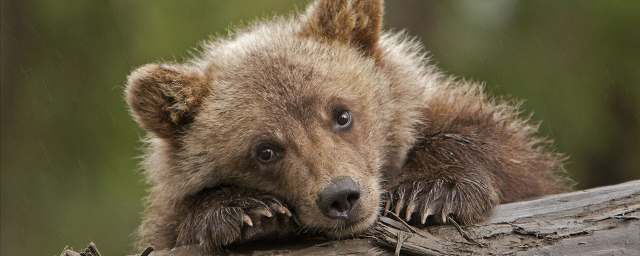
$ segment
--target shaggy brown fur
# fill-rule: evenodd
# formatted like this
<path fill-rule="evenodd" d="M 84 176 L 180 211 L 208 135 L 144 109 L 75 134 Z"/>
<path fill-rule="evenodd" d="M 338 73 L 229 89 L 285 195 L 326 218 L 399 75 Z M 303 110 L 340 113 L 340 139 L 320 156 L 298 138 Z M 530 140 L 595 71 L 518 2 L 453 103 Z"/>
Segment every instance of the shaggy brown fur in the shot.
<path fill-rule="evenodd" d="M 352 237 L 365 232 L 373 225 L 384 207 L 417 224 L 445 222 L 448 215 L 465 224 L 484 218 L 496 204 L 558 192 L 565 188 L 563 179 L 554 173 L 562 170 L 562 158 L 546 148 L 548 142 L 534 136 L 536 128 L 519 119 L 516 107 L 484 96 L 481 86 L 447 79 L 427 63 L 420 45 L 401 33 L 385 33 L 380 30 L 383 5 L 381 0 L 318 0 L 311 4 L 305 13 L 297 17 L 275 19 L 258 23 L 229 38 L 208 42 L 202 55 L 186 63 L 149 64 L 139 68 L 130 75 L 126 92 L 126 100 L 136 121 L 149 133 L 145 172 L 151 186 L 145 218 L 138 232 L 140 245 L 166 248 L 197 243 L 208 249 L 255 239 L 289 237 L 301 232 L 319 233 L 336 238 Z"/>

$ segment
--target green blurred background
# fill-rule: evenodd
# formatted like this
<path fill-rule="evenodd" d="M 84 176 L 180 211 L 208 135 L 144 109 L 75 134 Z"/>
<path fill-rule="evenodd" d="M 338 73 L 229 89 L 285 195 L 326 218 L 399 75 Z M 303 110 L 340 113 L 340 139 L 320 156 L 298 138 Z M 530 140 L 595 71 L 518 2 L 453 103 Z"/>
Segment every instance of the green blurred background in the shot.
<path fill-rule="evenodd" d="M 122 98 L 125 79 L 132 69 L 145 63 L 165 60 L 180 61 L 188 57 L 198 43 L 212 35 L 226 35 L 226 29 L 260 17 L 291 13 L 295 6 L 302 10 L 307 1 L 127 1 L 123 0 L 99 1 L 72 0 L 2 1 L 1 134 L 1 255 L 58 255 L 65 245 L 80 249 L 93 240 L 105 255 L 123 255 L 131 252 L 131 234 L 139 223 L 145 189 L 142 175 L 136 171 L 143 133 L 130 118 Z M 640 178 L 640 1 L 406 1 L 387 2 L 385 29 L 407 29 L 411 35 L 417 35 L 431 53 L 433 61 L 449 74 L 487 83 L 488 89 L 497 95 L 509 95 L 516 99 L 526 99 L 522 109 L 528 114 L 534 112 L 533 120 L 544 120 L 540 127 L 541 134 L 555 138 L 557 150 L 571 156 L 567 169 L 581 189 Z"/>

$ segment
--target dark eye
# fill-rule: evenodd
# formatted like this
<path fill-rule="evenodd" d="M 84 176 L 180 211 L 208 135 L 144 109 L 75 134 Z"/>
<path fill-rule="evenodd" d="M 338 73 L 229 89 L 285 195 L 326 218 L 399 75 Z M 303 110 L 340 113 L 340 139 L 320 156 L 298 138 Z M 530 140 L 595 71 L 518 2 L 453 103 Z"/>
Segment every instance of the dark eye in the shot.
<path fill-rule="evenodd" d="M 263 163 L 268 163 L 276 161 L 282 157 L 283 149 L 276 144 L 265 142 L 267 143 L 262 143 L 257 146 L 256 148 L 255 155 L 258 160 Z"/>
<path fill-rule="evenodd" d="M 262 148 L 258 153 L 258 157 L 260 161 L 265 162 L 269 162 L 274 156 L 274 151 L 270 148 Z"/>
<path fill-rule="evenodd" d="M 348 111 L 344 110 L 336 117 L 336 121 L 339 126 L 347 126 L 351 124 L 352 119 L 351 115 Z"/>

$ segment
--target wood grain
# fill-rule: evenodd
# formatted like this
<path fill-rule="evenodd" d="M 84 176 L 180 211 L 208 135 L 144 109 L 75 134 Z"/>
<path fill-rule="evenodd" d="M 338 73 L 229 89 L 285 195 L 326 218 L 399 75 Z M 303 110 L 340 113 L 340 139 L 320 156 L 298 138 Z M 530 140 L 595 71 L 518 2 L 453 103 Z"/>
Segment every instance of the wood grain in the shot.
<path fill-rule="evenodd" d="M 206 253 L 196 246 L 178 248 L 171 250 L 150 252 L 152 256 L 212 255 L 395 255 L 401 254 L 434 255 L 602 255 L 640 255 L 640 179 L 616 185 L 550 196 L 534 200 L 505 204 L 496 207 L 492 216 L 484 222 L 466 226 L 447 225 L 424 227 L 412 227 L 402 222 L 399 218 L 381 217 L 372 233 L 363 238 L 338 241 L 332 241 L 323 239 L 305 240 L 287 244 L 278 244 L 254 243 L 225 248 L 216 253 Z M 61 256 L 80 255 L 65 249 Z M 96 251 L 94 244 L 92 249 Z"/>

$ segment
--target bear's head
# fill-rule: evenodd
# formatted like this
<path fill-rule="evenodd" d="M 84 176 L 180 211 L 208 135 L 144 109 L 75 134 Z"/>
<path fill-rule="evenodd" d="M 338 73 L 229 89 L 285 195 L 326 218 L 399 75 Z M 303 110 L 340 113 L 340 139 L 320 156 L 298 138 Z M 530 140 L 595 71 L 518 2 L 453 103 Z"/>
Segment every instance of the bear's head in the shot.
<path fill-rule="evenodd" d="M 294 23 L 285 19 L 253 26 L 229 38 L 207 43 L 201 56 L 191 61 L 179 64 L 171 63 L 151 64 L 138 68 L 129 77 L 126 98 L 135 119 L 149 134 L 149 147 L 145 169 L 152 186 L 150 200 L 171 203 L 210 187 L 228 184 L 263 191 L 283 199 L 306 229 L 319 231 L 333 237 L 343 237 L 359 233 L 372 226 L 378 215 L 381 199 L 381 169 L 391 165 L 387 160 L 390 156 L 402 155 L 411 142 L 411 126 L 415 124 L 417 114 L 398 107 L 396 103 L 404 99 L 393 88 L 395 82 L 385 74 L 383 52 L 379 46 L 383 1 L 345 1 L 317 1 Z M 407 138 L 399 143 L 398 137 Z"/>

